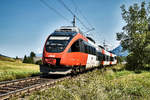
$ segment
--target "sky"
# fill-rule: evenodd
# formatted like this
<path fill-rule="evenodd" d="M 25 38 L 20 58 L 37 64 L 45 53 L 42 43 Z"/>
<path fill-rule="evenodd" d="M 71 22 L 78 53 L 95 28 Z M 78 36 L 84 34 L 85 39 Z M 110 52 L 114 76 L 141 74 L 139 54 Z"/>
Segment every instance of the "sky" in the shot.
<path fill-rule="evenodd" d="M 24 57 L 25 53 L 27 56 L 32 51 L 38 54 L 42 53 L 43 48 L 46 38 L 56 29 L 57 29 L 62 26 L 67 26 L 72 25 L 71 22 L 73 18 L 73 16 L 66 10 L 62 4 L 60 4 L 59 0 L 45 0 L 50 6 L 51 7 L 55 9 L 69 20 L 66 20 L 51 9 L 50 9 L 43 4 L 40 0 L 0 0 L 0 54 L 2 54 L 11 57 Z M 121 12 L 120 5 L 125 4 L 127 8 L 131 5 L 135 3 L 140 3 L 143 1 L 141 0 L 63 0 L 66 5 L 76 14 L 85 25 L 91 28 L 88 23 L 89 22 L 96 29 L 88 34 L 99 44 L 103 44 L 104 39 L 107 45 L 109 45 L 110 49 L 117 47 L 119 45 L 119 41 L 116 41 L 116 34 L 117 32 L 121 32 L 122 28 L 125 24 L 121 16 Z M 84 32 L 88 31 L 77 21 L 76 26 L 80 28 L 83 32 Z M 88 21 L 88 22 L 83 17 L 81 16 L 85 16 Z"/>

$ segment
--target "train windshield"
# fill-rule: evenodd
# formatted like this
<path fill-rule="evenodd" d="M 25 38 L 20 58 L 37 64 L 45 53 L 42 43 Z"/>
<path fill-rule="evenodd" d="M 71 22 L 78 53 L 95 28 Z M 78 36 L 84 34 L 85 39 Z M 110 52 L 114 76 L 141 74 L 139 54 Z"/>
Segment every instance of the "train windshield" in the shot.
<path fill-rule="evenodd" d="M 46 51 L 49 52 L 56 53 L 64 51 L 64 50 L 69 42 L 70 41 L 70 37 L 68 36 L 50 36 L 48 40 L 47 39 L 46 47 Z"/>

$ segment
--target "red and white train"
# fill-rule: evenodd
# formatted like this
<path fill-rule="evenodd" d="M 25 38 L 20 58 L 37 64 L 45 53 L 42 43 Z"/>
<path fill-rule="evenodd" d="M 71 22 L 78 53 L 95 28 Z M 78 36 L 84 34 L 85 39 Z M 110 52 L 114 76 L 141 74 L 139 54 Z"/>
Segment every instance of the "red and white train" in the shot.
<path fill-rule="evenodd" d="M 107 51 L 101 46 L 97 45 L 93 39 L 89 37 L 84 36 L 82 32 L 81 32 L 79 28 L 71 26 L 64 26 L 59 29 L 57 29 L 49 36 L 48 37 L 45 43 L 43 51 L 43 55 L 42 59 L 43 65 L 40 66 L 40 70 L 42 73 L 49 74 L 64 74 L 71 73 L 80 72 L 87 69 L 95 67 L 105 66 L 109 65 L 113 65 L 117 63 L 116 56 L 116 55 L 111 53 Z"/>

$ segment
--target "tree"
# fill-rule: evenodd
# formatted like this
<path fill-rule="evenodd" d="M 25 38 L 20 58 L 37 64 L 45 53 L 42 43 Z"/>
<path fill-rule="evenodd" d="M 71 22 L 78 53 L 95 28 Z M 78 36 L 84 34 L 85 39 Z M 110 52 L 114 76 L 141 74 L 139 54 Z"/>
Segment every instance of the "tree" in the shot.
<path fill-rule="evenodd" d="M 15 59 L 18 60 L 19 59 L 17 55 Z"/>
<path fill-rule="evenodd" d="M 27 56 L 25 54 L 23 61 L 23 63 L 27 63 L 28 61 Z"/>
<path fill-rule="evenodd" d="M 28 58 L 25 54 L 24 58 L 23 63 L 27 63 L 34 64 L 34 59 L 32 58 L 36 57 L 36 54 L 33 52 L 31 52 L 29 57 Z"/>
<path fill-rule="evenodd" d="M 34 57 L 36 57 L 36 55 L 33 51 L 30 53 L 29 62 L 30 63 L 34 64 Z"/>
<path fill-rule="evenodd" d="M 150 43 L 150 38 L 149 36 L 150 32 L 148 32 L 148 25 L 150 22 L 150 2 L 147 8 L 146 10 L 145 2 L 142 2 L 140 7 L 139 8 L 138 4 L 133 4 L 135 5 L 130 6 L 128 10 L 125 9 L 125 5 L 123 5 L 121 6 L 122 12 L 122 17 L 126 24 L 122 29 L 123 31 L 119 33 L 116 33 L 117 37 L 117 40 L 121 41 L 121 45 L 123 46 L 123 50 L 128 50 L 130 54 L 129 55 L 127 58 L 128 67 L 129 66 L 134 67 L 134 69 L 137 68 L 142 68 L 144 67 L 145 59 L 145 49 Z"/>
<path fill-rule="evenodd" d="M 30 56 L 31 58 L 36 57 L 36 54 L 32 51 L 30 54 Z"/>

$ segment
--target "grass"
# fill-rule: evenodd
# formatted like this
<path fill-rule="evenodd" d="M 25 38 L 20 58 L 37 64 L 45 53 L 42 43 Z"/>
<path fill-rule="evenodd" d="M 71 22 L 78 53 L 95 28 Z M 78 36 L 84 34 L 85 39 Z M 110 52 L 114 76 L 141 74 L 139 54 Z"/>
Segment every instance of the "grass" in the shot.
<path fill-rule="evenodd" d="M 14 62 L 16 61 L 12 58 L 1 56 L 0 57 L 0 61 L 7 61 Z"/>
<path fill-rule="evenodd" d="M 28 77 L 33 75 L 34 74 L 38 74 L 39 72 L 39 67 L 38 65 L 30 64 L 25 64 L 20 61 L 3 61 L 5 60 L 1 61 L 0 59 L 0 81 L 3 81 L 16 79 Z"/>
<path fill-rule="evenodd" d="M 44 91 L 39 91 L 35 92 L 31 95 L 30 95 L 28 99 L 33 100 L 39 100 L 37 99 L 44 100 L 48 100 L 46 99 L 55 100 L 149 100 L 150 96 L 150 72 L 146 71 L 141 71 L 141 73 L 138 73 L 138 74 L 133 71 L 131 71 L 125 70 L 123 65 L 119 65 L 112 67 L 107 67 L 105 70 L 104 68 L 102 69 L 95 70 L 79 76 L 79 78 L 72 80 L 67 79 L 64 81 L 59 83 L 54 87 L 49 88 Z"/>

